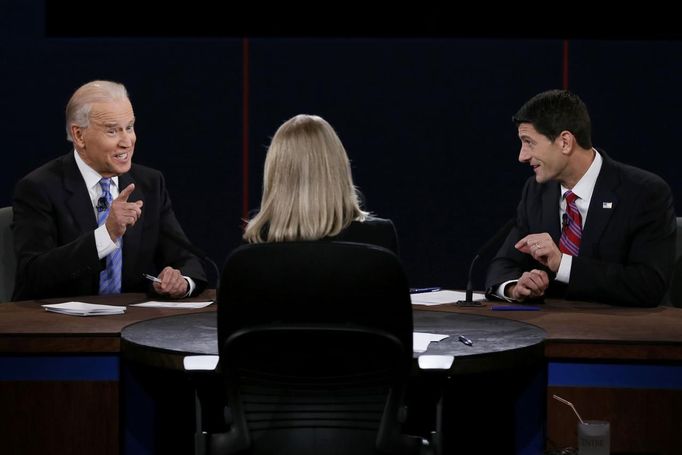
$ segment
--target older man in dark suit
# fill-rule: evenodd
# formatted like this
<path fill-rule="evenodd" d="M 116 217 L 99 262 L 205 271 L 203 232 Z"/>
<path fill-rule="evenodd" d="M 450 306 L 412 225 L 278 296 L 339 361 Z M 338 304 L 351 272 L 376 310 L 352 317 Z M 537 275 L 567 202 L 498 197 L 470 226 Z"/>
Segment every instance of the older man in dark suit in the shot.
<path fill-rule="evenodd" d="M 180 298 L 198 293 L 206 286 L 206 275 L 199 260 L 171 239 L 174 235 L 185 237 L 173 211 L 162 173 L 158 171 L 132 163 L 136 140 L 133 109 L 124 86 L 111 81 L 93 81 L 82 86 L 73 94 L 67 106 L 66 117 L 67 138 L 73 143 L 74 151 L 47 163 L 20 180 L 15 188 L 13 230 L 18 264 L 14 300 L 127 292 L 151 291 L 170 298 Z M 142 274 L 157 275 L 158 280 L 151 283 Z"/>
<path fill-rule="evenodd" d="M 614 305 L 652 307 L 660 303 L 667 289 L 674 262 L 676 231 L 676 222 L 672 195 L 669 187 L 661 178 L 649 172 L 617 162 L 592 146 L 590 118 L 586 106 L 575 94 L 561 90 L 552 90 L 535 96 L 526 103 L 514 117 L 521 143 L 519 161 L 530 165 L 535 175 L 526 182 L 518 208 L 515 226 L 489 266 L 486 283 L 488 296 L 514 301 L 536 300 L 546 295 L 575 300 L 597 301 Z"/>

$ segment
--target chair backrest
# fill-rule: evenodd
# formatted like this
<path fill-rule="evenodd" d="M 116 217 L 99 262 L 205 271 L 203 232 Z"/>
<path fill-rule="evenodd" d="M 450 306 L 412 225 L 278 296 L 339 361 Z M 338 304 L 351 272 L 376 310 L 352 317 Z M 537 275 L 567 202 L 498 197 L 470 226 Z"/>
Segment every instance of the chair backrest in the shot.
<path fill-rule="evenodd" d="M 218 297 L 218 322 L 220 361 L 224 374 L 233 421 L 231 431 L 211 440 L 212 452 L 233 453 L 245 450 L 249 453 L 307 454 L 328 453 L 349 454 L 416 453 L 422 440 L 399 434 L 402 397 L 412 363 L 412 313 L 407 280 L 397 257 L 383 248 L 361 244 L 338 242 L 287 242 L 241 246 L 229 256 L 224 266 Z"/>
<path fill-rule="evenodd" d="M 353 323 L 384 330 L 398 338 L 412 355 L 412 310 L 407 279 L 398 258 L 388 250 L 374 245 L 346 242 L 321 242 L 289 242 L 242 245 L 229 254 L 224 265 L 218 295 L 218 333 L 219 347 L 235 330 L 268 322 L 293 323 Z"/>
<path fill-rule="evenodd" d="M 13 211 L 12 207 L 4 207 L 0 209 L 0 302 L 7 302 L 11 300 L 15 282 L 16 264 L 16 259 L 14 251 L 13 238 L 11 229 L 11 225 L 13 218 Z"/>
<path fill-rule="evenodd" d="M 677 217 L 676 257 L 674 268 L 669 291 L 664 298 L 664 304 L 678 307 L 682 307 L 682 217 Z"/>

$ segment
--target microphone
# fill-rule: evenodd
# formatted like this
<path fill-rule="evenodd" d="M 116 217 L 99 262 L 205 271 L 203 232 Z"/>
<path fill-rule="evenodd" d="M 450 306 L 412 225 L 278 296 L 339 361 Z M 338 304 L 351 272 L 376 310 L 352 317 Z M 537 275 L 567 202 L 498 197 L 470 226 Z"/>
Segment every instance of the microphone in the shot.
<path fill-rule="evenodd" d="M 468 280 L 466 289 L 465 300 L 457 301 L 455 304 L 459 306 L 481 306 L 480 302 L 473 301 L 473 290 L 472 277 L 474 266 L 478 259 L 483 255 L 488 253 L 490 249 L 498 244 L 511 230 L 516 224 L 516 218 L 511 218 L 502 226 L 496 234 L 492 237 L 480 248 L 471 262 L 468 274 Z"/>
<path fill-rule="evenodd" d="M 106 210 L 107 210 L 108 206 L 107 199 L 103 196 L 98 199 L 98 201 L 96 207 L 98 213 L 100 213 Z"/>
<path fill-rule="evenodd" d="M 202 260 L 211 265 L 214 271 L 216 278 L 216 291 L 219 287 L 220 277 L 219 269 L 216 263 L 203 251 L 191 243 L 185 238 L 176 232 L 166 229 L 161 228 L 161 235 L 165 236 L 177 244 L 198 257 Z"/>

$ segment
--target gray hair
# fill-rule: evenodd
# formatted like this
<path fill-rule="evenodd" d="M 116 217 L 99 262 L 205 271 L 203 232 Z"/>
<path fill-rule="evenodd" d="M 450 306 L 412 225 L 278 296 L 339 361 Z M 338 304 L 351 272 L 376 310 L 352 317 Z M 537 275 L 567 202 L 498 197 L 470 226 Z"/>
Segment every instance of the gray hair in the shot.
<path fill-rule="evenodd" d="M 128 95 L 124 85 L 116 82 L 100 80 L 95 80 L 85 84 L 76 90 L 70 99 L 66 107 L 66 126 L 67 140 L 73 143 L 73 138 L 70 130 L 72 125 L 76 125 L 82 128 L 89 127 L 89 116 L 93 104 L 96 103 L 116 101 L 128 99 Z"/>

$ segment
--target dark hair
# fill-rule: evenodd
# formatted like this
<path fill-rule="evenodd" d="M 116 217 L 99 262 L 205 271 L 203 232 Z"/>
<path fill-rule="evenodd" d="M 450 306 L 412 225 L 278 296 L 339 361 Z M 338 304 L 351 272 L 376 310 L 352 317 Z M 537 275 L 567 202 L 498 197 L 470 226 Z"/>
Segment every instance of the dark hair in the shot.
<path fill-rule="evenodd" d="M 592 148 L 591 131 L 591 120 L 586 106 L 578 96 L 566 90 L 549 90 L 536 95 L 526 102 L 512 118 L 517 127 L 522 123 L 531 123 L 538 132 L 553 141 L 557 138 L 562 131 L 569 131 L 574 135 L 578 144 L 583 148 L 587 149 Z"/>

